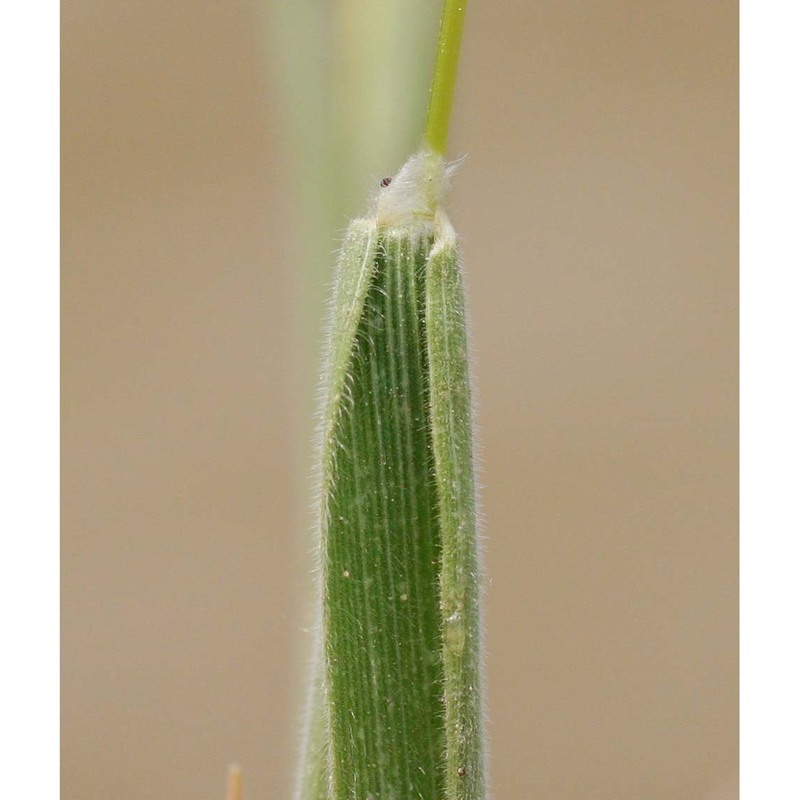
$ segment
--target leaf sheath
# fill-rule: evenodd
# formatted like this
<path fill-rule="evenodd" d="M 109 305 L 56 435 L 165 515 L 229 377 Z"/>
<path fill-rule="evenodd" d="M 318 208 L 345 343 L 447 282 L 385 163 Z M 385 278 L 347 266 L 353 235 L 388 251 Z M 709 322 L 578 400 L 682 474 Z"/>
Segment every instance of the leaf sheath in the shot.
<path fill-rule="evenodd" d="M 404 236 L 383 235 L 375 259 L 375 268 L 353 345 L 332 456 L 335 464 L 329 489 L 325 552 L 325 619 L 327 674 L 329 691 L 333 797 L 432 798 L 441 796 L 442 704 L 441 634 L 438 607 L 440 550 L 426 396 L 427 353 L 423 334 L 424 270 L 429 243 Z"/>
<path fill-rule="evenodd" d="M 338 264 L 331 318 L 322 424 L 320 519 L 322 674 L 317 683 L 312 725 L 324 726 L 325 736 L 311 730 L 301 800 L 484 800 L 480 652 L 479 583 L 469 375 L 463 291 L 455 235 L 439 208 L 423 211 L 401 217 L 414 223 L 378 224 L 379 216 L 351 224 Z M 406 209 L 402 203 L 386 207 Z"/>

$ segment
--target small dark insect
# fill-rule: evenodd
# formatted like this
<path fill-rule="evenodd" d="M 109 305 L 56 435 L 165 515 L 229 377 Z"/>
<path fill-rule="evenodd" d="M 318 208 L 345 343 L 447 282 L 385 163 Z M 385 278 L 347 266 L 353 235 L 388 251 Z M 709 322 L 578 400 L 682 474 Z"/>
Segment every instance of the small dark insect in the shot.
<path fill-rule="evenodd" d="M 460 777 L 464 777 L 466 773 L 466 768 L 462 766 L 457 769 L 457 775 Z"/>
<path fill-rule="evenodd" d="M 388 187 L 391 183 L 392 181 L 392 177 L 384 177 L 380 182 L 380 186 L 384 188 Z"/>

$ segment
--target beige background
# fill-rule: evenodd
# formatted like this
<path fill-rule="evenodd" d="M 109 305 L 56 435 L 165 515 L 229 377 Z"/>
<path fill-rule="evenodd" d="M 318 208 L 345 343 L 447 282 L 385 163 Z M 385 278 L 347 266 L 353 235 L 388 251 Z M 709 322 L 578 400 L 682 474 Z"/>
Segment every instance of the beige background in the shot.
<path fill-rule="evenodd" d="M 468 24 L 452 152 L 467 153 L 451 203 L 467 261 L 480 398 L 488 601 L 488 674 L 493 783 L 497 800 L 729 800 L 736 795 L 737 35 L 737 5 L 727 0 L 524 0 L 476 2 Z M 300 321 L 305 315 L 292 209 L 292 167 L 279 81 L 256 2 L 66 0 L 63 10 L 63 795 L 67 800 L 220 799 L 227 762 L 242 761 L 249 800 L 287 798 L 292 785 L 307 639 L 308 454 L 314 357 Z"/>

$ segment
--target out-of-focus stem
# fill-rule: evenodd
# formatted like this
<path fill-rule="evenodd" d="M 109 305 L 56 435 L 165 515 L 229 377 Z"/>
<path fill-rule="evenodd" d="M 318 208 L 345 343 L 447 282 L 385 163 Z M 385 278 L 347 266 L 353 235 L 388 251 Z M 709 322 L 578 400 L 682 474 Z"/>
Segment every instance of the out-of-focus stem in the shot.
<path fill-rule="evenodd" d="M 242 789 L 242 773 L 238 764 L 233 764 L 229 766 L 228 774 L 226 800 L 242 800 L 243 796 Z"/>

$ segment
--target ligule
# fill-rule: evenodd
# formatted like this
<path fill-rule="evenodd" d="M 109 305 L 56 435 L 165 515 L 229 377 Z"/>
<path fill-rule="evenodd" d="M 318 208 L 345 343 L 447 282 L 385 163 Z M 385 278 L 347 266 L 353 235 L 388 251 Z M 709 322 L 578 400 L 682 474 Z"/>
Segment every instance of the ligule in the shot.
<path fill-rule="evenodd" d="M 479 589 L 472 445 L 472 423 L 463 292 L 455 236 L 438 204 L 445 175 L 443 165 L 423 152 L 403 180 L 381 197 L 374 217 L 351 224 L 338 263 L 332 307 L 322 428 L 321 478 L 322 660 L 312 725 L 325 727 L 325 737 L 311 730 L 303 798 L 307 800 L 481 800 L 484 794 L 479 649 Z M 396 193 L 411 185 L 424 202 L 411 207 Z M 393 221 L 385 209 L 402 208 L 403 216 Z"/>

